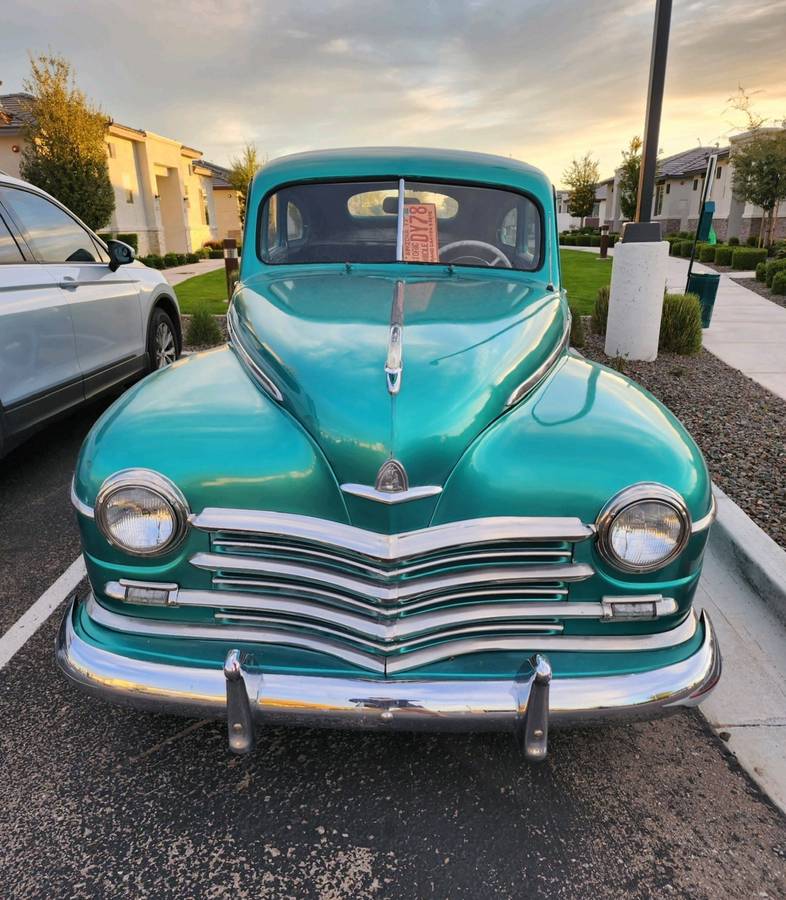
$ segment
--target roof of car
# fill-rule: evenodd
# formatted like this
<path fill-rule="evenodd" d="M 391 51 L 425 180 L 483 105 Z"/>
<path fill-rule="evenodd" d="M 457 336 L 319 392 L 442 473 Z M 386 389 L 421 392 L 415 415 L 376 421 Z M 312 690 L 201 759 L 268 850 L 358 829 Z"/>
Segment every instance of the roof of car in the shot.
<path fill-rule="evenodd" d="M 542 171 L 525 163 L 507 157 L 459 150 L 399 147 L 364 147 L 358 148 L 319 150 L 283 156 L 268 163 L 255 175 L 252 197 L 257 202 L 272 188 L 285 183 L 299 181 L 355 178 L 362 180 L 400 177 L 425 180 L 485 183 L 511 187 L 532 192 L 545 204 L 551 204 L 552 184 Z"/>

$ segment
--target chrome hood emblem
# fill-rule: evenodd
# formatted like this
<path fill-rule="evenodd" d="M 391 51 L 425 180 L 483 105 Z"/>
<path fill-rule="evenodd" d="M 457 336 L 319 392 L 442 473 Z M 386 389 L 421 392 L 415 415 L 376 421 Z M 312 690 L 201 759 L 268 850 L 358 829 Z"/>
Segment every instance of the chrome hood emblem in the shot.
<path fill-rule="evenodd" d="M 392 458 L 385 461 L 378 471 L 375 482 L 375 490 L 386 493 L 396 493 L 408 491 L 409 486 L 408 477 L 405 468 L 397 459 Z"/>
<path fill-rule="evenodd" d="M 345 493 L 390 505 L 434 496 L 442 492 L 442 487 L 437 485 L 429 485 L 410 488 L 407 473 L 402 463 L 394 458 L 390 458 L 383 463 L 377 474 L 374 486 L 351 483 L 341 484 L 341 490 Z"/>

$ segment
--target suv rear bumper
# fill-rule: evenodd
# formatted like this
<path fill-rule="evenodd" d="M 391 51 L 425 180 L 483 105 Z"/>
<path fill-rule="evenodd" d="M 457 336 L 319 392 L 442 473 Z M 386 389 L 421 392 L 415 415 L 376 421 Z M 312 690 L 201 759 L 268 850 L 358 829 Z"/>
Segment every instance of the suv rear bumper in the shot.
<path fill-rule="evenodd" d="M 253 719 L 261 723 L 332 727 L 446 731 L 516 730 L 526 712 L 531 681 L 529 672 L 522 680 L 383 680 L 267 673 L 243 669 L 241 682 L 248 696 L 248 708 Z M 74 612 L 82 601 L 76 600 L 66 612 L 56 640 L 57 664 L 74 684 L 88 693 L 110 701 L 149 710 L 205 718 L 227 718 L 228 678 L 222 669 L 168 665 L 123 656 L 95 646 L 78 635 L 74 627 Z M 721 661 L 717 640 L 708 615 L 702 611 L 698 624 L 703 636 L 696 652 L 680 662 L 641 673 L 585 677 L 552 677 L 548 695 L 548 721 L 555 726 L 654 718 L 701 702 L 720 679 Z"/>

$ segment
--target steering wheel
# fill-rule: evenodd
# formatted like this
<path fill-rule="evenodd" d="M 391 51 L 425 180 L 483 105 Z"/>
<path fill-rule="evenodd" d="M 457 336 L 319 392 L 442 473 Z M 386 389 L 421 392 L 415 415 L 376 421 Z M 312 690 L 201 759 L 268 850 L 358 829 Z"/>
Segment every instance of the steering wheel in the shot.
<path fill-rule="evenodd" d="M 512 264 L 506 254 L 493 245 L 479 240 L 460 240 L 445 245 L 439 249 L 439 254 L 440 258 L 447 252 L 458 249 L 468 247 L 478 248 L 490 252 L 492 256 L 491 262 L 481 257 L 470 255 L 463 256 L 458 256 L 453 262 L 464 259 L 478 261 L 483 264 L 490 267 L 496 266 L 498 261 L 503 267 L 512 268 Z"/>

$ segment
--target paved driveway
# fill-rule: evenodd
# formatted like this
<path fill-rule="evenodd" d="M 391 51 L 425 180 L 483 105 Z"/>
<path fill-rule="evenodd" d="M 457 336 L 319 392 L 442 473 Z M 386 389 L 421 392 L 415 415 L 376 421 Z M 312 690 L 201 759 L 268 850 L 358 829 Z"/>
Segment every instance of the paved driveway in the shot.
<path fill-rule="evenodd" d="M 695 711 L 654 723 L 553 734 L 550 759 L 541 768 L 526 765 L 505 736 L 419 736 L 262 729 L 256 753 L 243 759 L 229 755 L 222 724 L 146 714 L 92 702 L 69 687 L 53 668 L 52 648 L 59 612 L 35 633 L 0 674 L 0 894 L 3 898 L 138 897 L 429 897 L 786 897 L 786 828 L 784 820 L 745 775 Z M 0 469 L 1 634 L 78 554 L 77 532 L 68 502 L 68 484 L 76 450 L 97 409 L 51 428 L 7 458 Z"/>

